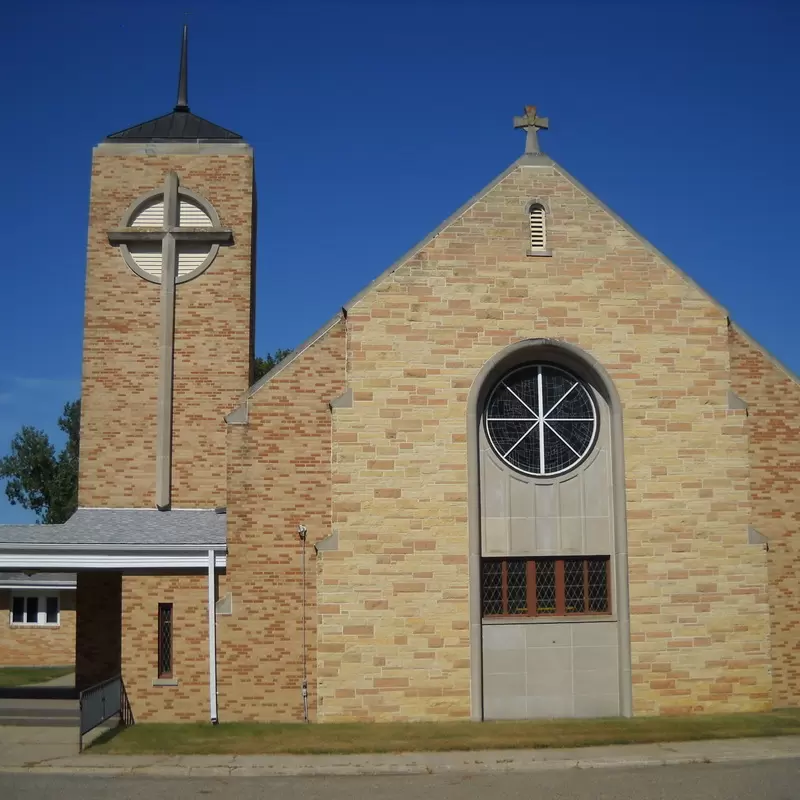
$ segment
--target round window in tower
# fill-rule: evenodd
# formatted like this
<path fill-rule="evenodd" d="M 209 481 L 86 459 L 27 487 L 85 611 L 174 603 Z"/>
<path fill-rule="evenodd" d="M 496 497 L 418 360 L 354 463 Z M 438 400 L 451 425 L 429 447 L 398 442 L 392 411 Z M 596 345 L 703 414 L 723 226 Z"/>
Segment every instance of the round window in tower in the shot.
<path fill-rule="evenodd" d="M 563 369 L 547 364 L 533 364 L 515 369 L 501 379 L 490 393 L 484 416 L 487 437 L 494 451 L 507 464 L 525 475 L 544 477 L 560 475 L 578 466 L 590 453 L 597 438 L 598 424 L 598 409 L 590 388 L 585 382 Z"/>

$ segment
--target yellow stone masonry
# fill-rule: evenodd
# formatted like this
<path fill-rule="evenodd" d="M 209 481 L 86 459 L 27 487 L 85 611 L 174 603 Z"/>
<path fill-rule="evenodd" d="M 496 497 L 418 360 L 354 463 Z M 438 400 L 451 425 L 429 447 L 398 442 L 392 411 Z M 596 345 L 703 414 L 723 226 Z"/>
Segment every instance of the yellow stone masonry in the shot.
<path fill-rule="evenodd" d="M 730 364 L 726 313 L 612 217 L 569 178 L 552 166 L 519 166 L 349 309 L 347 321 L 347 386 L 354 391 L 354 407 L 333 409 L 333 527 L 339 533 L 339 550 L 320 554 L 318 593 L 318 715 L 322 721 L 468 718 L 470 673 L 468 626 L 467 401 L 470 386 L 484 363 L 508 344 L 534 337 L 560 338 L 586 350 L 610 372 L 623 402 L 629 539 L 634 713 L 641 714 L 758 710 L 769 706 L 771 689 L 766 555 L 762 547 L 746 544 L 750 509 L 746 412 L 728 410 Z M 550 257 L 527 256 L 527 208 L 533 199 L 546 201 Z"/>
<path fill-rule="evenodd" d="M 725 311 L 548 159 L 521 161 L 395 269 L 375 283 L 320 335 L 258 389 L 247 393 L 252 351 L 252 153 L 234 148 L 228 155 L 105 150 L 95 151 L 87 264 L 80 503 L 89 506 L 150 508 L 154 505 L 158 358 L 159 288 L 133 274 L 106 239 L 134 198 L 162 184 L 169 170 L 211 202 L 235 237 L 200 278 L 178 286 L 176 303 L 173 490 L 174 507 L 227 507 L 228 562 L 218 581 L 217 651 L 220 720 L 297 721 L 303 719 L 302 680 L 308 675 L 310 719 L 320 721 L 465 719 L 472 715 L 469 599 L 480 588 L 469 570 L 468 398 L 476 377 L 489 359 L 517 341 L 545 337 L 572 343 L 605 367 L 622 403 L 629 568 L 633 711 L 638 715 L 757 710 L 798 701 L 797 542 L 800 396 L 797 384 L 731 327 Z M 77 677 L 84 686 L 121 667 L 137 721 L 208 720 L 209 712 L 207 577 L 200 569 L 181 573 L 80 574 Z M 174 603 L 174 685 L 157 680 L 157 603 Z M 529 254 L 529 207 L 536 200 L 546 209 L 548 254 Z M 303 587 L 300 524 L 309 526 L 306 583 Z M 747 541 L 749 525 L 770 538 L 771 548 Z M 731 388 L 750 405 L 731 401 Z M 227 426 L 223 415 L 241 407 Z"/>

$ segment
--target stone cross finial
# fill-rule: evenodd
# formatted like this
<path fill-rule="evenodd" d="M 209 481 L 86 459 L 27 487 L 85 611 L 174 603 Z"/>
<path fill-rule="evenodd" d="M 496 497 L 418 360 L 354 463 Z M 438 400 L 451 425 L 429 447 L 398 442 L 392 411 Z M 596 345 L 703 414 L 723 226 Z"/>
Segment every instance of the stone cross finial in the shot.
<path fill-rule="evenodd" d="M 525 154 L 536 154 L 540 153 L 538 142 L 537 133 L 539 129 L 548 129 L 549 125 L 549 119 L 537 116 L 536 110 L 536 106 L 526 106 L 524 110 L 523 116 L 514 117 L 514 125 L 515 129 L 523 129 L 527 132 Z"/>

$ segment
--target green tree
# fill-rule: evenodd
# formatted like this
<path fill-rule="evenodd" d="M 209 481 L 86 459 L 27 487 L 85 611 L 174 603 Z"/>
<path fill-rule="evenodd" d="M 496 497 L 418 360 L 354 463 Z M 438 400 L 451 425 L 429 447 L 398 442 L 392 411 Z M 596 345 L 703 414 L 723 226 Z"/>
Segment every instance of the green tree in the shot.
<path fill-rule="evenodd" d="M 30 426 L 23 426 L 12 440 L 10 454 L 0 459 L 0 478 L 6 479 L 6 495 L 11 504 L 33 510 L 39 521 L 50 524 L 63 523 L 73 514 L 77 507 L 79 449 L 80 431 L 80 399 L 66 404 L 57 424 L 67 437 L 67 442 L 58 455 L 45 432 Z"/>
<path fill-rule="evenodd" d="M 293 351 L 286 349 L 278 349 L 273 353 L 267 353 L 265 357 L 256 357 L 254 364 L 254 381 L 258 381 L 262 377 Z"/>

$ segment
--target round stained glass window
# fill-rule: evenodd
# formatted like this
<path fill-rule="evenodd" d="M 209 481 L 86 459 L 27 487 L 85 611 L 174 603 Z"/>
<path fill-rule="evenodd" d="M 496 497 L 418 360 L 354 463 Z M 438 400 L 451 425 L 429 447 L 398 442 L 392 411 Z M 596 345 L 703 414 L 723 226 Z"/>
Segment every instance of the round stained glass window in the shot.
<path fill-rule="evenodd" d="M 543 477 L 559 475 L 577 466 L 590 452 L 596 440 L 598 425 L 598 410 L 590 389 L 585 383 L 570 373 L 557 367 L 542 364 L 525 366 L 514 370 L 497 383 L 488 400 L 485 413 L 485 429 L 492 448 L 503 461 L 524 474 Z"/>

